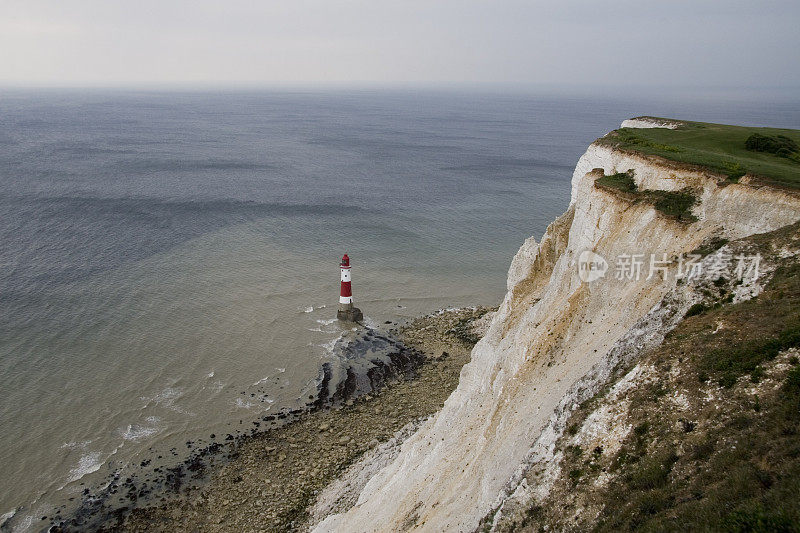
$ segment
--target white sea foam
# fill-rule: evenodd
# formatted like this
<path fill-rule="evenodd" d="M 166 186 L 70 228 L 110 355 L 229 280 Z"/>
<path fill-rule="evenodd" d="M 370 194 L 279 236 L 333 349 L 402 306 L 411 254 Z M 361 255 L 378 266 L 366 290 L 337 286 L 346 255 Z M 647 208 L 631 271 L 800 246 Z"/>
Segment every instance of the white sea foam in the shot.
<path fill-rule="evenodd" d="M 314 307 L 313 306 L 309 306 L 304 309 L 305 314 L 306 313 L 310 313 L 314 311 Z"/>
<path fill-rule="evenodd" d="M 336 345 L 337 341 L 343 337 L 344 333 L 343 333 L 338 336 L 329 342 L 317 345 L 325 349 L 326 354 L 332 354 L 335 345 Z"/>
<path fill-rule="evenodd" d="M 140 398 L 148 403 L 146 404 L 154 403 L 163 407 L 182 414 L 193 415 L 193 413 L 187 411 L 183 408 L 175 404 L 176 400 L 182 396 L 182 390 L 171 387 L 167 387 L 160 392 L 150 397 L 142 397 Z"/>
<path fill-rule="evenodd" d="M 148 403 L 154 403 L 169 406 L 181 395 L 181 391 L 175 388 L 167 387 L 160 392 L 152 396 L 143 396 L 140 398 Z"/>
<path fill-rule="evenodd" d="M 284 373 L 286 370 L 286 368 L 285 367 L 281 368 L 280 367 L 276 367 L 275 370 L 276 370 L 280 373 Z"/>
<path fill-rule="evenodd" d="M 431 314 L 434 315 L 441 315 L 448 312 L 458 311 L 465 310 L 473 310 L 473 311 L 477 309 L 477 308 L 473 306 L 471 307 L 448 307 L 442 308 Z"/>
<path fill-rule="evenodd" d="M 16 509 L 14 509 L 10 511 L 1 515 L 0 516 L 0 527 L 4 526 L 6 522 L 12 518 L 15 514 L 16 513 Z"/>
<path fill-rule="evenodd" d="M 129 424 L 126 429 L 120 431 L 124 440 L 137 442 L 159 432 L 161 429 L 158 423 L 160 419 L 157 417 L 151 416 L 146 419 L 148 423 L 147 425 L 133 424 Z"/>
<path fill-rule="evenodd" d="M 63 443 L 60 447 L 62 449 L 85 449 L 92 441 L 88 439 L 87 441 L 75 442 L 77 441 L 67 442 Z"/>
<path fill-rule="evenodd" d="M 338 320 L 335 318 L 331 318 L 329 319 L 317 319 L 316 322 L 319 326 L 311 328 L 307 328 L 308 331 L 317 332 L 322 332 L 327 333 L 331 332 L 331 328 L 326 327 L 331 325 Z"/>
<path fill-rule="evenodd" d="M 255 405 L 248 401 L 241 398 L 237 398 L 235 402 L 235 405 L 239 408 L 249 409 L 253 407 Z"/>
<path fill-rule="evenodd" d="M 28 511 L 27 514 L 17 517 L 19 519 L 12 523 L 5 524 L 16 516 L 18 511 L 23 510 L 20 508 L 0 516 L 0 528 L 3 528 L 2 531 L 7 531 L 6 527 L 15 533 L 26 533 L 30 531 L 37 531 L 32 527 L 35 517 L 41 516 L 41 512 L 37 510 L 37 512 Z"/>
<path fill-rule="evenodd" d="M 102 452 L 96 451 L 92 451 L 81 456 L 77 465 L 69 471 L 66 484 L 79 480 L 86 475 L 94 472 L 100 469 L 104 462 L 103 456 Z"/>

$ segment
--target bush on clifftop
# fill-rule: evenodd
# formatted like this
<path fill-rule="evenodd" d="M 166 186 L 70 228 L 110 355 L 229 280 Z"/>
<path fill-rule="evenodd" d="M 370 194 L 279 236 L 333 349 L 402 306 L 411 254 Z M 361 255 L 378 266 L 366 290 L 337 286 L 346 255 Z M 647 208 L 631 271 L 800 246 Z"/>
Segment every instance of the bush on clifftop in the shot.
<path fill-rule="evenodd" d="M 770 153 L 786 158 L 797 160 L 800 150 L 800 146 L 793 140 L 786 136 L 782 135 L 771 136 L 754 133 L 747 138 L 745 142 L 746 149 L 752 151 Z"/>

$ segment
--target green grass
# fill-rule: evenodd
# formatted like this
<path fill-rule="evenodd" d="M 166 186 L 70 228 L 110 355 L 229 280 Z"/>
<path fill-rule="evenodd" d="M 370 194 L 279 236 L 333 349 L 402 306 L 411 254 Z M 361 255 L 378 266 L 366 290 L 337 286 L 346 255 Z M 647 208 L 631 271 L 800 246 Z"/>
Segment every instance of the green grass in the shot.
<path fill-rule="evenodd" d="M 641 192 L 645 199 L 654 205 L 657 210 L 669 216 L 672 216 L 684 221 L 694 222 L 698 219 L 690 212 L 691 207 L 696 203 L 697 199 L 695 195 L 688 191 L 645 190 Z"/>
<path fill-rule="evenodd" d="M 667 484 L 671 470 L 678 458 L 672 451 L 664 454 L 652 456 L 648 456 L 639 461 L 629 474 L 625 477 L 625 482 L 628 487 L 635 490 L 640 491 L 660 488 Z"/>
<path fill-rule="evenodd" d="M 629 192 L 633 193 L 637 191 L 637 186 L 633 178 L 633 173 L 630 169 L 628 172 L 618 173 L 610 175 L 605 175 L 596 179 L 595 184 L 600 186 L 613 188 L 625 192 Z"/>
<path fill-rule="evenodd" d="M 698 377 L 701 381 L 712 379 L 727 388 L 731 387 L 742 377 L 749 374 L 752 382 L 760 380 L 762 372 L 761 364 L 775 357 L 780 351 L 800 346 L 800 264 L 794 263 L 779 267 L 774 274 L 770 285 L 776 289 L 769 293 L 775 299 L 769 302 L 767 296 L 740 305 L 737 309 L 752 309 L 748 322 L 736 325 L 739 333 L 748 332 L 742 337 L 726 338 L 716 346 L 708 348 L 698 359 L 697 364 Z M 721 306 L 715 305 L 694 310 L 694 316 L 705 313 L 710 310 L 717 312 Z M 796 224 L 786 229 L 796 231 Z"/>
<path fill-rule="evenodd" d="M 748 137 L 745 143 L 745 147 L 751 151 L 774 154 L 792 160 L 796 162 L 800 162 L 800 146 L 793 140 L 783 135 L 769 136 L 762 135 L 758 133 L 754 133 Z"/>
<path fill-rule="evenodd" d="M 713 409 L 695 412 L 697 424 L 693 431 L 679 436 L 656 417 L 652 417 L 650 405 L 635 407 L 645 421 L 635 426 L 619 451 L 615 470 L 620 474 L 610 485 L 602 500 L 605 505 L 595 529 L 601 531 L 683 531 L 800 532 L 800 526 L 800 395 L 800 359 L 789 359 L 792 367 L 779 384 L 777 393 L 755 398 L 751 408 L 725 413 L 729 418 L 718 423 L 719 413 Z M 696 371 L 708 371 L 715 379 L 740 376 L 756 371 L 780 350 L 800 344 L 800 264 L 781 265 L 763 294 L 749 301 L 712 310 L 708 316 L 680 324 L 665 350 L 688 359 Z M 732 326 L 724 332 L 711 333 L 720 319 Z M 680 456 L 673 453 L 678 439 L 682 439 Z M 796 234 L 799 226 L 795 225 L 786 232 Z"/>
<path fill-rule="evenodd" d="M 689 190 L 675 191 L 653 190 L 639 190 L 635 182 L 633 170 L 628 170 L 627 172 L 605 175 L 597 178 L 594 182 L 595 186 L 623 192 L 630 198 L 636 201 L 643 201 L 651 204 L 656 209 L 664 214 L 686 222 L 693 222 L 698 219 L 691 213 L 691 208 L 697 201 L 696 196 Z"/>
<path fill-rule="evenodd" d="M 583 401 L 566 423 L 567 431 L 556 447 L 562 451 L 562 476 L 547 499 L 538 501 L 519 518 L 500 516 L 498 531 L 628 531 L 657 532 L 800 531 L 800 405 L 800 357 L 795 354 L 779 356 L 781 364 L 769 364 L 777 350 L 800 345 L 800 264 L 795 257 L 779 257 L 777 250 L 796 249 L 800 221 L 776 231 L 748 237 L 748 253 L 761 253 L 766 263 L 777 266 L 759 296 L 733 305 L 723 289 L 672 330 L 658 349 L 643 353 L 637 364 L 654 368 L 660 378 L 645 382 L 612 401 L 608 394 L 616 385 L 612 379 L 599 393 Z M 615 449 L 582 449 L 573 438 L 592 413 L 603 405 L 626 404 L 627 416 L 618 423 L 632 428 Z M 736 387 L 717 389 L 716 384 L 728 374 L 743 382 L 748 373 L 766 381 L 754 395 L 748 382 Z M 723 245 L 726 240 L 716 235 L 702 244 L 707 254 Z M 676 407 L 671 390 L 687 396 L 689 408 Z M 622 377 L 632 366 L 625 366 L 617 372 Z M 595 519 L 593 513 L 577 511 L 600 509 Z M 492 511 L 488 524 L 499 515 Z"/>
<path fill-rule="evenodd" d="M 685 315 L 685 318 L 702 314 L 707 308 L 705 304 L 701 303 L 695 303 L 688 309 Z"/>
<path fill-rule="evenodd" d="M 754 134 L 774 138 L 784 138 L 800 145 L 800 130 L 749 127 L 682 121 L 682 125 L 674 130 L 663 128 L 621 128 L 602 138 L 598 142 L 624 149 L 662 157 L 669 160 L 705 167 L 727 176 L 734 182 L 747 173 L 760 177 L 767 184 L 795 189 L 800 188 L 800 161 L 795 157 L 783 157 L 778 154 L 747 149 L 746 142 Z"/>
<path fill-rule="evenodd" d="M 758 382 L 763 372 L 760 367 L 762 363 L 775 357 L 780 351 L 800 346 L 800 323 L 794 318 L 779 334 L 761 338 L 750 339 L 737 345 L 710 350 L 700 358 L 699 374 L 714 376 L 722 386 L 729 388 L 737 382 L 738 378 L 749 373 L 753 382 Z"/>
<path fill-rule="evenodd" d="M 693 254 L 698 254 L 704 257 L 716 251 L 722 247 L 729 242 L 728 239 L 718 236 L 712 236 L 701 244 L 699 247 L 692 251 Z"/>

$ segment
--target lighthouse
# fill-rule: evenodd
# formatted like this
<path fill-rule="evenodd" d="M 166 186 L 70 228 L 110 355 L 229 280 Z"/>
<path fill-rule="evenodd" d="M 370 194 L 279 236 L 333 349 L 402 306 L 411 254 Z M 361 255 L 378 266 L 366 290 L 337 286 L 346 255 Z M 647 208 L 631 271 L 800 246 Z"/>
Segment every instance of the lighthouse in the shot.
<path fill-rule="evenodd" d="M 355 322 L 360 321 L 364 318 L 360 309 L 354 307 L 353 303 L 351 285 L 351 269 L 349 257 L 346 253 L 342 258 L 340 265 L 341 275 L 341 285 L 339 303 L 337 318 L 340 320 Z"/>

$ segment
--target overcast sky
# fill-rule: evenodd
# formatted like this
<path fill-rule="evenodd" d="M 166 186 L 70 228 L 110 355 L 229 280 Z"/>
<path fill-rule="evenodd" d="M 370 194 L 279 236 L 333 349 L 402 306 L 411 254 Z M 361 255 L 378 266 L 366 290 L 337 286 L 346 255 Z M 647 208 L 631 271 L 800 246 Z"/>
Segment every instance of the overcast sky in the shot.
<path fill-rule="evenodd" d="M 323 84 L 437 85 L 464 84 L 601 86 L 632 85 L 720 87 L 800 87 L 800 1 L 796 0 L 527 0 L 202 0 L 0 0 L 0 84 L 92 85 L 203 84 L 230 85 Z"/>

